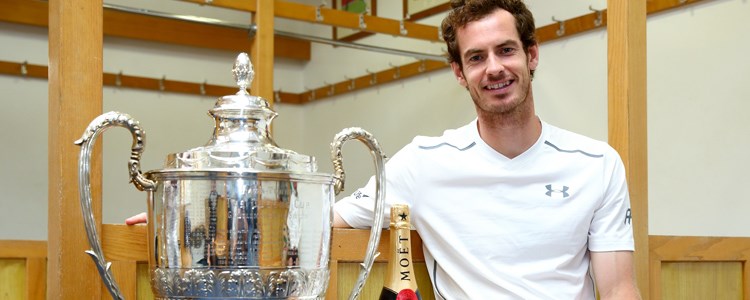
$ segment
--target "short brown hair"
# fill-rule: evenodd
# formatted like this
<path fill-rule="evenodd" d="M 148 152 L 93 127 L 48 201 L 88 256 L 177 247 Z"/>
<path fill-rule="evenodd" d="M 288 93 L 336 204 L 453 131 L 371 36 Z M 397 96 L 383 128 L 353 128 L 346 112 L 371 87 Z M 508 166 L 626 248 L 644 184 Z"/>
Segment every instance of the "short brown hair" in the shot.
<path fill-rule="evenodd" d="M 442 22 L 441 28 L 443 39 L 445 40 L 448 52 L 448 63 L 455 62 L 462 66 L 461 56 L 456 34 L 458 29 L 464 27 L 469 23 L 483 18 L 498 9 L 506 10 L 514 16 L 516 23 L 516 27 L 524 50 L 527 54 L 529 47 L 537 44 L 535 34 L 535 28 L 533 16 L 522 0 L 451 0 L 451 10 L 448 15 Z"/>

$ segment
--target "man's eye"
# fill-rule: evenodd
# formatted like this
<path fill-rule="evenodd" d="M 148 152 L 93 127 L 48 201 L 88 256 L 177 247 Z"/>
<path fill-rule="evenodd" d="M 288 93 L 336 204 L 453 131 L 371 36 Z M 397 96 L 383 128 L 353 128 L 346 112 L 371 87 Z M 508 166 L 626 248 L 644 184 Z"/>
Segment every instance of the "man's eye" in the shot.
<path fill-rule="evenodd" d="M 502 54 L 513 54 L 515 52 L 515 48 L 507 47 L 506 48 L 502 48 L 501 51 Z"/>
<path fill-rule="evenodd" d="M 476 55 L 469 57 L 468 61 L 471 62 L 475 62 L 480 61 L 482 57 L 479 55 Z"/>

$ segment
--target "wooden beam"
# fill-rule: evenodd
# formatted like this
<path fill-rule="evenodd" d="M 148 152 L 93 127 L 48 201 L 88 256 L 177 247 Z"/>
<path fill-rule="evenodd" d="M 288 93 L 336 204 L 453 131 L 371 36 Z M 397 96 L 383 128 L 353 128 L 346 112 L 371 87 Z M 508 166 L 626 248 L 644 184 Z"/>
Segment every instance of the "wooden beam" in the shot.
<path fill-rule="evenodd" d="M 224 86 L 205 83 L 200 83 L 172 80 L 164 78 L 152 78 L 129 75 L 110 73 L 103 73 L 103 85 L 112 87 L 123 88 L 129 88 L 161 92 L 191 94 L 195 95 L 219 97 L 233 94 L 237 92 L 237 86 Z M 0 74 L 42 79 L 46 80 L 48 77 L 48 66 L 4 61 L 0 61 Z M 274 92 L 273 99 L 277 102 L 282 102 L 288 104 L 302 104 L 300 94 L 277 91 Z"/>
<path fill-rule="evenodd" d="M 335 9 L 279 0 L 274 0 L 275 16 L 288 19 L 364 31 L 365 32 L 378 33 L 392 35 L 438 42 L 442 42 L 436 26 L 430 26 L 413 22 L 366 15 L 362 17 L 366 27 L 360 27 L 360 15 L 358 14 Z M 260 11 L 249 1 L 239 1 L 217 0 L 210 2 L 212 6 L 220 7 L 251 12 Z M 180 0 L 182 1 L 205 5 L 206 4 L 204 0 Z M 401 27 L 402 23 L 405 30 L 403 33 Z"/>
<path fill-rule="evenodd" d="M 274 13 L 276 9 L 273 0 L 257 0 L 256 3 L 259 11 L 253 14 L 253 23 L 257 25 L 257 30 L 255 36 L 252 41 L 251 58 L 256 75 L 252 83 L 251 94 L 262 97 L 268 101 L 269 105 L 273 106 L 274 97 L 273 82 L 273 68 L 274 62 L 273 55 L 273 51 L 275 41 L 274 36 Z"/>
<path fill-rule="evenodd" d="M 94 262 L 83 252 L 89 249 L 84 228 L 78 194 L 78 158 L 80 149 L 72 142 L 80 137 L 91 120 L 102 113 L 102 41 L 102 0 L 50 0 L 49 5 L 49 71 L 48 176 L 49 180 L 48 223 L 48 251 L 47 294 L 56 299 L 101 299 L 101 283 Z M 99 223 L 101 219 L 101 142 L 92 155 L 91 162 L 91 183 L 94 214 Z"/>
<path fill-rule="evenodd" d="M 608 0 L 608 121 L 609 125 L 608 136 L 609 143 L 619 152 L 625 166 L 630 194 L 633 225 L 636 249 L 635 254 L 635 264 L 638 287 L 644 297 L 649 296 L 649 263 L 648 208 L 647 120 L 646 82 L 646 0 L 629 1 L 615 0 Z"/>
<path fill-rule="evenodd" d="M 246 30 L 186 21 L 182 21 L 108 9 L 104 9 L 104 35 L 163 43 L 236 52 L 248 52 L 252 42 Z M 28 0 L 2 0 L 0 4 L 0 21 L 43 27 L 48 27 L 48 18 L 47 14 L 48 6 L 47 2 Z M 310 61 L 310 42 L 280 36 L 275 38 L 277 47 L 273 48 L 274 56 L 284 58 L 306 61 Z"/>

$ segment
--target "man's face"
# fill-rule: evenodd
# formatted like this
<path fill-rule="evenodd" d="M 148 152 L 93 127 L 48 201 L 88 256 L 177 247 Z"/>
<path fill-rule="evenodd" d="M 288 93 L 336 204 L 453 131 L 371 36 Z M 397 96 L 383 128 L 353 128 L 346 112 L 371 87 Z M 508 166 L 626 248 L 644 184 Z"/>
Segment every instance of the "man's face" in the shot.
<path fill-rule="evenodd" d="M 486 114 L 495 116 L 507 114 L 517 110 L 523 104 L 532 105 L 530 71 L 536 69 L 538 61 L 538 45 L 529 46 L 529 54 L 525 53 L 515 25 L 515 18 L 507 11 L 499 9 L 483 18 L 469 23 L 457 31 L 457 39 L 463 65 L 462 69 L 456 62 L 451 64 L 454 73 L 460 84 L 468 89 L 477 109 L 479 115 Z"/>

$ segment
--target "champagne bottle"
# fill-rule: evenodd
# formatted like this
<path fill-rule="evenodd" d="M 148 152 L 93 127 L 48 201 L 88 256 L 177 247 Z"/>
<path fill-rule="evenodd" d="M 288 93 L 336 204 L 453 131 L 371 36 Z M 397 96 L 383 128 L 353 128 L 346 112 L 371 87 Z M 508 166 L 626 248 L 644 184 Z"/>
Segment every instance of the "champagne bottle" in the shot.
<path fill-rule="evenodd" d="M 393 204 L 391 207 L 390 220 L 390 245 L 389 250 L 391 255 L 387 265 L 385 282 L 380 295 L 380 300 L 421 300 L 421 296 L 419 292 L 415 276 L 411 252 L 410 227 L 410 218 L 408 205 L 402 204 Z"/>

